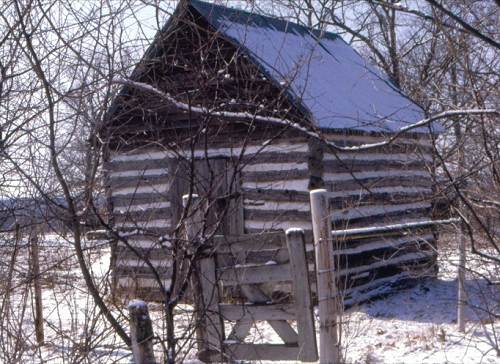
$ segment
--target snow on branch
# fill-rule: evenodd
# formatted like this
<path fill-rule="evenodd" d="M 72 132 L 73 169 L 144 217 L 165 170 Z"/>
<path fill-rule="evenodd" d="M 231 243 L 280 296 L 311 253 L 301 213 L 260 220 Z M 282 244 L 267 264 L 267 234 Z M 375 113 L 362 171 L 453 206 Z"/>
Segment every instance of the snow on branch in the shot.
<path fill-rule="evenodd" d="M 169 94 L 149 84 L 125 79 L 114 79 L 112 83 L 130 87 L 154 94 L 167 101 L 179 109 L 189 112 L 240 120 L 257 121 L 272 123 L 287 126 L 304 133 L 309 136 L 319 140 L 337 151 L 362 151 L 374 148 L 385 146 L 393 142 L 404 133 L 430 124 L 438 120 L 448 118 L 453 116 L 468 115 L 491 114 L 498 114 L 497 109 L 465 109 L 446 111 L 432 116 L 401 128 L 389 138 L 383 141 L 374 143 L 363 144 L 355 146 L 341 146 L 325 139 L 315 131 L 287 119 L 269 116 L 264 116 L 247 112 L 218 111 L 199 106 L 194 106 L 177 100 Z"/>

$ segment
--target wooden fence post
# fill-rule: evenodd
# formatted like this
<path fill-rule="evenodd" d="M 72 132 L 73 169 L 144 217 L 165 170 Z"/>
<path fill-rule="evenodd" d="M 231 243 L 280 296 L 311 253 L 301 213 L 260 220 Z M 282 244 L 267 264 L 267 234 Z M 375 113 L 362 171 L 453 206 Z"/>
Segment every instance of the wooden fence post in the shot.
<path fill-rule="evenodd" d="M 34 319 L 36 339 L 39 346 L 44 344 L 43 310 L 42 292 L 40 278 L 39 251 L 38 231 L 36 226 L 31 228 L 29 241 L 31 273 L 31 277 L 33 281 L 34 295 L 35 304 L 34 311 Z"/>
<path fill-rule="evenodd" d="M 336 284 L 334 255 L 331 229 L 332 228 L 327 191 L 324 189 L 318 189 L 310 192 L 311 210 L 312 222 L 314 239 L 317 282 L 317 292 L 320 321 L 320 364 L 336 364 L 340 362 L 340 357 L 338 317 L 338 290 Z"/>
<path fill-rule="evenodd" d="M 134 362 L 136 364 L 158 364 L 154 356 L 153 347 L 153 332 L 152 323 L 150 318 L 147 304 L 141 300 L 133 300 L 128 304 L 130 325 L 130 332 Z"/>
<path fill-rule="evenodd" d="M 317 347 L 314 324 L 313 307 L 311 296 L 308 266 L 306 256 L 304 233 L 303 229 L 291 228 L 286 231 L 286 239 L 290 260 L 290 271 L 293 278 L 292 282 L 294 301 L 296 308 L 299 354 L 299 361 L 313 362 L 318 360 Z"/>
<path fill-rule="evenodd" d="M 457 281 L 458 286 L 457 299 L 457 317 L 458 331 L 464 333 L 465 331 L 465 321 L 466 323 L 465 314 L 466 299 L 465 284 L 466 260 L 466 249 L 465 245 L 466 241 L 464 227 L 462 221 L 457 229 L 459 237 L 458 242 L 458 253 L 459 255 Z"/>
<path fill-rule="evenodd" d="M 222 318 L 219 311 L 220 293 L 216 273 L 216 267 L 215 258 L 209 246 L 202 247 L 200 258 L 194 256 L 196 267 L 192 280 L 192 288 L 198 319 L 197 337 L 200 342 L 198 347 L 199 351 L 198 357 L 202 360 L 211 356 L 215 352 L 220 353 L 222 359 L 223 351 L 224 329 Z M 198 195 L 191 195 L 191 204 L 192 212 L 188 214 L 186 221 L 186 233 L 188 243 L 199 243 L 203 227 L 203 211 L 200 205 L 200 199 Z M 186 208 L 190 196 L 185 194 L 182 198 L 184 207 Z"/>

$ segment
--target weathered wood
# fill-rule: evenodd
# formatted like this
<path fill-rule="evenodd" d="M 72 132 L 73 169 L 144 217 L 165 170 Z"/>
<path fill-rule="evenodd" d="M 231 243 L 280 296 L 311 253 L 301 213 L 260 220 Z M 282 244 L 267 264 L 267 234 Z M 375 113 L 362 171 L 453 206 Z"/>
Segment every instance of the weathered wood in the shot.
<path fill-rule="evenodd" d="M 171 181 L 171 176 L 138 176 L 130 177 L 110 178 L 110 186 L 113 190 L 125 188 L 137 188 L 149 186 L 169 186 Z"/>
<path fill-rule="evenodd" d="M 264 147 L 260 153 L 254 154 L 247 154 L 246 152 L 242 159 L 242 163 L 248 163 L 247 165 L 259 164 L 266 163 L 287 163 L 303 161 L 306 162 L 309 154 L 308 152 L 288 151 L 285 150 L 276 152 L 268 152 L 268 149 Z"/>
<path fill-rule="evenodd" d="M 334 255 L 339 272 L 345 269 L 353 269 L 362 266 L 372 266 L 372 264 L 380 264 L 382 261 L 388 265 L 391 264 L 391 260 L 398 258 L 403 255 L 410 253 L 421 252 L 431 253 L 435 250 L 430 243 L 420 243 L 413 239 L 411 240 L 396 246 L 390 246 L 371 250 L 355 254 L 346 255 L 337 253 L 337 248 Z M 340 246 L 341 243 L 337 243 L 342 250 L 345 250 L 343 246 Z M 393 243 L 391 240 L 389 244 Z"/>
<path fill-rule="evenodd" d="M 241 175 L 231 163 L 228 163 L 226 173 L 226 193 L 235 195 L 236 197 L 230 199 L 229 203 L 226 202 L 227 211 L 226 212 L 227 228 L 226 235 L 243 235 L 244 233 L 243 198 L 241 194 Z"/>
<path fill-rule="evenodd" d="M 402 245 L 414 242 L 424 243 L 426 242 L 433 243 L 435 239 L 434 235 L 430 229 L 423 230 L 419 229 L 418 230 L 404 231 L 385 233 L 380 233 L 380 235 L 365 235 L 357 237 L 351 237 L 348 239 L 342 239 L 342 237 L 335 237 L 342 242 L 342 241 L 346 240 L 349 242 L 344 242 L 344 246 L 334 252 L 335 255 L 352 255 L 366 253 L 377 250 L 394 247 L 395 248 Z"/>
<path fill-rule="evenodd" d="M 150 259 L 161 260 L 165 259 L 166 260 L 172 257 L 172 253 L 171 249 L 163 248 L 159 242 L 155 242 L 155 244 L 151 247 L 140 247 L 134 246 L 134 242 L 130 240 L 129 244 L 134 248 L 134 251 L 128 247 L 120 244 L 115 249 L 116 255 L 121 259 L 136 259 L 139 257 L 144 257 Z"/>
<path fill-rule="evenodd" d="M 298 344 L 298 338 L 297 334 L 291 327 L 287 321 L 283 320 L 267 320 L 269 324 L 278 335 L 282 339 L 285 344 Z M 245 285 L 241 287 L 243 292 L 251 302 L 265 302 L 270 301 L 270 297 L 263 292 L 257 285 Z M 245 320 L 239 320 L 243 324 Z M 248 326 L 244 326 L 245 330 Z"/>
<path fill-rule="evenodd" d="M 105 162 L 103 168 L 106 170 L 114 172 L 133 171 L 139 170 L 140 171 L 145 171 L 153 169 L 157 169 L 166 168 L 168 161 L 171 156 L 165 155 L 165 157 L 161 159 L 154 159 L 145 157 L 138 160 L 116 161 Z"/>
<path fill-rule="evenodd" d="M 308 143 L 309 151 L 308 160 L 309 182 L 308 189 L 310 190 L 324 187 L 323 175 L 324 169 L 324 147 L 321 142 L 315 139 L 311 138 Z"/>
<path fill-rule="evenodd" d="M 212 245 L 216 248 L 218 252 L 236 252 L 257 251 L 264 248 L 271 249 L 278 249 L 286 246 L 285 238 L 282 231 L 278 231 L 274 232 L 262 232 L 251 234 L 245 234 L 238 236 L 214 235 Z"/>
<path fill-rule="evenodd" d="M 429 251 L 421 251 L 417 250 L 416 252 L 412 252 L 408 253 L 404 251 L 396 253 L 395 256 L 391 256 L 387 259 L 372 259 L 371 264 L 361 265 L 350 268 L 339 269 L 337 272 L 338 276 L 350 274 L 359 273 L 372 270 L 376 268 L 382 267 L 386 267 L 392 265 L 406 263 L 416 262 L 424 258 L 429 258 L 435 255 L 435 252 Z"/>
<path fill-rule="evenodd" d="M 212 255 L 207 255 L 199 258 L 196 262 L 196 271 L 192 278 L 192 289 L 195 300 L 197 319 L 200 324 L 197 326 L 197 336 L 203 341 L 199 343 L 199 352 L 217 351 L 222 354 L 222 343 L 224 340 L 224 328 L 221 316 L 219 310 L 220 295 L 219 290 L 219 283 L 216 274 L 216 268 L 215 257 Z M 186 234 L 188 243 L 193 245 L 192 251 L 194 251 L 196 245 L 202 240 L 200 235 L 203 231 L 203 213 L 201 204 L 201 200 L 198 195 L 184 195 L 182 198 L 184 208 L 188 208 L 188 217 L 186 223 Z"/>
<path fill-rule="evenodd" d="M 282 304 L 220 304 L 219 307 L 221 314 L 226 320 L 232 321 L 243 320 L 256 321 L 279 320 L 295 320 L 296 309 L 294 305 L 290 303 Z"/>
<path fill-rule="evenodd" d="M 105 240 L 109 239 L 109 235 L 107 230 L 95 230 L 93 231 L 88 231 L 85 235 L 85 239 L 88 240 Z"/>
<path fill-rule="evenodd" d="M 233 340 L 241 342 L 243 342 L 246 337 L 247 337 L 250 330 L 253 326 L 255 322 L 252 320 L 241 319 L 236 321 L 235 325 L 232 327 L 231 331 L 228 336 L 228 340 Z"/>
<path fill-rule="evenodd" d="M 409 214 L 421 211 L 428 211 L 433 207 L 429 201 L 424 202 L 390 205 L 381 205 L 347 208 L 339 210 L 335 210 L 331 214 L 332 222 L 353 221 L 358 221 L 366 219 L 371 219 L 393 217 L 398 217 L 402 214 Z"/>
<path fill-rule="evenodd" d="M 242 192 L 245 198 L 251 200 L 257 200 L 282 202 L 309 202 L 309 197 L 306 191 L 283 190 L 271 189 L 263 189 L 243 188 Z"/>
<path fill-rule="evenodd" d="M 118 186 L 121 182 L 125 184 L 134 182 L 137 183 L 152 183 L 156 184 L 161 183 L 168 183 L 170 174 L 167 168 L 160 168 L 156 169 L 146 169 L 118 171 L 110 171 L 109 176 L 110 183 L 116 183 Z"/>
<path fill-rule="evenodd" d="M 129 312 L 130 332 L 133 356 L 135 364 L 156 364 L 157 362 L 154 356 L 153 345 L 153 337 L 154 337 L 151 319 L 150 320 L 149 311 L 147 305 L 144 301 L 136 300 L 132 300 L 128 306 Z"/>
<path fill-rule="evenodd" d="M 364 217 L 364 216 L 354 218 L 340 219 L 342 218 L 332 219 L 333 227 L 335 230 L 340 229 L 345 229 L 346 225 L 355 228 L 360 228 L 373 225 L 391 224 L 401 222 L 428 219 L 432 209 L 432 206 L 412 209 L 383 213 Z"/>
<path fill-rule="evenodd" d="M 260 285 L 256 284 L 249 284 L 247 285 L 243 285 L 240 287 L 242 291 L 242 292 L 247 298 L 249 303 L 266 304 L 272 304 L 272 300 L 260 287 Z"/>
<path fill-rule="evenodd" d="M 262 250 L 252 250 L 244 251 L 239 253 L 235 252 L 227 253 L 217 253 L 217 263 L 219 268 L 229 267 L 238 264 L 264 264 L 270 262 L 275 262 L 280 264 L 288 262 L 289 258 L 288 250 L 284 248 L 280 249 L 269 249 L 262 243 Z"/>
<path fill-rule="evenodd" d="M 222 343 L 224 339 L 224 328 L 221 315 L 219 311 L 219 303 L 220 299 L 219 286 L 216 276 L 216 271 L 215 260 L 213 256 L 200 259 L 199 265 L 200 283 L 202 291 L 204 323 L 205 327 L 205 333 L 204 340 L 205 350 L 218 350 L 222 352 Z"/>
<path fill-rule="evenodd" d="M 401 170 L 414 169 L 418 169 L 425 170 L 426 166 L 426 163 L 419 160 L 415 161 L 406 161 L 408 162 L 389 160 L 374 160 L 370 161 L 353 159 L 349 160 L 343 159 L 345 160 L 328 160 L 324 161 L 324 167 L 326 171 L 331 172 L 343 173 L 348 172 L 356 172 L 369 170 L 372 171 L 376 171 L 394 168 L 401 168 Z"/>
<path fill-rule="evenodd" d="M 299 338 L 296 332 L 290 325 L 287 321 L 281 320 L 268 320 L 268 323 L 283 341 L 286 345 L 298 345 Z"/>
<path fill-rule="evenodd" d="M 261 265 L 249 266 L 233 267 L 220 270 L 220 279 L 223 285 L 230 286 L 267 283 L 280 282 L 286 281 L 290 279 L 290 268 L 289 264 L 272 264 L 268 265 Z"/>
<path fill-rule="evenodd" d="M 309 178 L 309 173 L 306 167 L 305 169 L 296 169 L 277 171 L 250 172 L 243 172 L 243 178 L 245 182 L 264 181 L 282 181 L 288 179 L 304 179 Z"/>
<path fill-rule="evenodd" d="M 292 361 L 297 359 L 299 356 L 299 350 L 298 346 L 289 346 L 282 344 L 249 344 L 245 343 L 231 344 L 227 343 L 223 346 L 228 358 L 242 360 L 259 361 L 266 360 L 273 361 L 288 360 Z M 220 361 L 220 354 L 214 353 L 211 357 L 212 361 Z"/>
<path fill-rule="evenodd" d="M 272 211 L 256 209 L 246 208 L 244 210 L 244 215 L 246 220 L 260 220 L 272 222 L 275 221 L 284 221 L 292 223 L 296 221 L 310 221 L 310 213 L 307 211 L 287 210 L 279 211 Z"/>
<path fill-rule="evenodd" d="M 336 285 L 335 266 L 333 254 L 333 246 L 331 240 L 331 223 L 328 205 L 327 191 L 322 189 L 311 191 L 310 195 L 311 199 L 311 211 L 313 226 L 315 248 L 318 302 L 320 321 L 320 364 L 333 364 L 340 363 L 340 347 L 338 331 L 338 317 L 339 311 L 338 302 L 336 298 L 338 289 Z"/>
<path fill-rule="evenodd" d="M 457 318 L 458 330 L 463 333 L 465 332 L 466 319 L 465 312 L 465 308 L 467 304 L 467 297 L 465 288 L 465 284 L 466 278 L 465 279 L 466 267 L 466 234 L 465 229 L 462 222 L 458 228 L 457 227 L 459 237 L 458 238 L 458 250 L 459 258 L 457 270 L 458 291 L 457 292 Z"/>
<path fill-rule="evenodd" d="M 378 173 L 369 173 L 364 174 L 358 173 L 349 173 L 341 174 L 337 173 L 327 174 L 325 172 L 324 180 L 328 190 L 332 190 L 333 184 L 335 184 L 335 191 L 357 191 L 364 186 L 371 188 L 375 187 L 379 188 L 386 187 L 413 187 L 428 188 L 432 187 L 433 183 L 428 177 L 422 176 L 420 171 L 416 174 L 408 175 L 404 175 L 404 172 L 397 170 L 385 170 Z"/>
<path fill-rule="evenodd" d="M 44 345 L 43 307 L 42 291 L 40 277 L 39 250 L 39 244 L 37 232 L 35 226 L 30 233 L 30 252 L 31 274 L 34 291 L 34 314 L 35 334 L 38 346 Z"/>
<path fill-rule="evenodd" d="M 401 192 L 391 188 L 389 190 L 382 192 L 378 192 L 376 188 L 369 192 L 365 192 L 362 190 L 353 190 L 341 195 L 330 199 L 330 208 L 335 209 L 353 208 L 374 205 L 393 205 L 413 202 L 430 201 L 434 195 L 430 188 L 426 188 L 421 190 L 415 189 L 415 191 Z"/>
<path fill-rule="evenodd" d="M 305 361 L 315 361 L 318 359 L 316 339 L 314 323 L 313 306 L 311 295 L 308 267 L 305 248 L 304 233 L 302 229 L 289 229 L 286 231 L 287 245 L 289 252 L 292 278 L 292 287 L 295 306 L 298 336 L 298 342 L 300 349 L 300 360 Z"/>
<path fill-rule="evenodd" d="M 155 280 L 155 276 L 152 271 L 150 267 L 144 264 L 140 266 L 126 266 L 122 265 L 120 261 L 117 261 L 114 268 L 115 274 L 117 278 L 122 277 L 126 277 L 136 279 L 141 279 L 139 278 Z M 172 277 L 172 267 L 159 266 L 155 265 L 154 268 L 157 273 L 164 279 L 168 279 Z"/>
<path fill-rule="evenodd" d="M 137 194 L 130 196 L 120 196 L 120 195 L 112 197 L 113 205 L 113 212 L 115 212 L 124 209 L 126 210 L 133 209 L 137 206 L 153 204 L 156 204 L 160 202 L 168 202 L 170 201 L 166 198 L 159 199 L 158 194 L 144 193 Z M 173 186 L 170 187 L 172 190 Z"/>
<path fill-rule="evenodd" d="M 138 225 L 145 222 L 155 220 L 162 219 L 171 220 L 172 216 L 172 212 L 170 208 L 162 208 L 160 209 L 149 209 L 142 211 L 132 211 L 122 210 L 125 212 L 121 213 L 114 212 L 115 219 L 115 223 L 120 224 L 118 223 L 132 222 L 130 223 L 136 222 Z"/>

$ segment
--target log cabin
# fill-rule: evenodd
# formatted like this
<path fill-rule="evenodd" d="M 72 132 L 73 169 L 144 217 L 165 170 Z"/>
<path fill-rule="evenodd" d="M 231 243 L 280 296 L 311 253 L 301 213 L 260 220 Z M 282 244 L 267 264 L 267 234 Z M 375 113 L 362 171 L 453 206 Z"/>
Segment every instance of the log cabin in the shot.
<path fill-rule="evenodd" d="M 224 235 L 246 235 L 297 227 L 305 229 L 308 255 L 313 255 L 309 193 L 310 189 L 323 188 L 331 191 L 332 229 L 372 226 L 429 219 L 433 209 L 433 158 L 432 139 L 437 131 L 425 126 L 403 133 L 392 144 L 359 151 L 345 148 L 386 140 L 403 128 L 424 118 L 424 111 L 337 34 L 307 28 L 292 22 L 194 0 L 180 2 L 174 13 L 156 36 L 128 79 L 120 81 L 122 85 L 109 110 L 102 133 L 110 224 L 127 238 L 134 251 L 117 240 L 112 247 L 112 264 L 115 292 L 151 300 L 157 287 L 149 267 L 137 256 L 137 252 L 148 258 L 169 286 L 170 276 L 169 238 L 175 233 L 183 211 L 181 195 L 191 192 L 206 198 L 209 209 L 205 220 L 211 222 L 212 232 Z M 430 229 L 421 229 L 396 235 L 372 237 L 347 243 L 339 254 L 343 284 L 351 299 L 360 301 L 389 291 L 403 282 L 435 274 L 435 233 Z M 281 264 L 289 258 L 270 248 L 262 260 L 269 264 Z M 267 251 L 263 240 L 262 253 Z M 315 270 L 312 257 L 310 269 Z"/>

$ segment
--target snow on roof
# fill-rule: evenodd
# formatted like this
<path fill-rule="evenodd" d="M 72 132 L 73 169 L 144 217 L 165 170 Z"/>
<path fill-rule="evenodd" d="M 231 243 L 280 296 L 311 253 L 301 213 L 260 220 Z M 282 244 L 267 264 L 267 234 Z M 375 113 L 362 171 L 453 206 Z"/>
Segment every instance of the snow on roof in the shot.
<path fill-rule="evenodd" d="M 242 48 L 262 69 L 267 75 L 284 87 L 288 87 L 292 97 L 297 103 L 306 109 L 317 126 L 327 129 L 346 129 L 373 132 L 392 132 L 425 118 L 424 113 L 419 106 L 407 97 L 382 74 L 372 66 L 351 47 L 338 36 L 327 32 L 322 34 L 294 23 L 194 0 L 189 3 L 215 28 Z M 415 132 L 428 132 L 427 127 L 413 130 Z"/>

